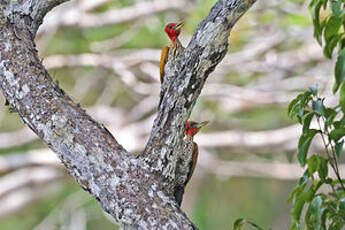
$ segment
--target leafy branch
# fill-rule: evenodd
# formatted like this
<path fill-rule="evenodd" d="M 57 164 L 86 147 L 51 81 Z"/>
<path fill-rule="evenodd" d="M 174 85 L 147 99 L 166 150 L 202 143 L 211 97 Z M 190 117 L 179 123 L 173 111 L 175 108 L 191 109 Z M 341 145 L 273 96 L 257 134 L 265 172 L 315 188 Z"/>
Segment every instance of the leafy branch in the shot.
<path fill-rule="evenodd" d="M 326 98 L 321 98 L 316 87 L 310 87 L 307 91 L 300 94 L 291 102 L 288 109 L 288 113 L 291 118 L 296 118 L 303 127 L 302 132 L 298 145 L 298 160 L 302 167 L 306 167 L 305 173 L 300 179 L 299 183 L 289 196 L 288 201 L 293 201 L 293 206 L 291 212 L 292 224 L 289 230 L 302 229 L 305 224 L 306 229 L 329 230 L 341 230 L 345 225 L 345 191 L 344 180 L 341 178 L 338 165 L 339 160 L 343 151 L 345 131 L 345 85 L 343 82 L 345 78 L 345 5 L 344 1 L 338 0 L 312 0 L 309 6 L 314 26 L 314 36 L 320 45 L 323 46 L 323 52 L 326 57 L 331 59 L 336 48 L 338 48 L 337 60 L 335 66 L 335 82 L 333 86 L 333 94 L 340 90 L 339 104 L 334 107 L 329 107 L 325 106 L 325 102 Z M 309 147 L 316 134 L 320 135 L 325 149 L 324 154 L 311 154 L 308 158 Z M 328 176 L 328 166 L 330 166 L 336 176 L 336 180 Z M 304 225 L 301 217 L 304 209 L 306 210 L 304 214 Z M 318 177 L 314 177 L 317 172 Z"/>
<path fill-rule="evenodd" d="M 297 118 L 298 122 L 303 125 L 302 134 L 299 140 L 298 147 L 298 160 L 301 166 L 306 168 L 305 172 L 298 184 L 291 194 L 288 200 L 293 202 L 293 207 L 291 211 L 292 221 L 291 230 L 297 229 L 301 229 L 301 215 L 304 208 L 308 209 L 305 213 L 304 221 L 308 229 L 341 229 L 345 224 L 341 213 L 345 211 L 342 207 L 345 199 L 345 190 L 344 181 L 341 179 L 338 166 L 338 160 L 340 157 L 343 149 L 345 130 L 345 117 L 339 105 L 334 107 L 327 107 L 324 103 L 326 98 L 321 98 L 316 87 L 310 87 L 308 91 L 300 94 L 289 105 L 288 111 L 290 118 Z M 325 150 L 325 154 L 313 154 L 308 157 L 309 148 L 312 141 L 317 134 L 320 134 Z M 332 168 L 337 179 L 333 179 L 329 177 L 328 168 L 328 164 Z M 325 190 L 318 191 L 321 187 L 333 191 L 329 193 L 322 192 Z M 315 176 L 316 172 L 318 177 Z"/>

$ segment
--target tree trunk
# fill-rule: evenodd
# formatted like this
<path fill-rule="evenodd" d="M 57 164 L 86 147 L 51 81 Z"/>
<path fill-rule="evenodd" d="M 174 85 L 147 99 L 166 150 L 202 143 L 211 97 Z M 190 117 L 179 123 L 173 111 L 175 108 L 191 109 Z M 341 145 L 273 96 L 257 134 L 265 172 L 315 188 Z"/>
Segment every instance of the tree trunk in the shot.
<path fill-rule="evenodd" d="M 175 69 L 167 69 L 168 76 L 162 87 L 162 102 L 148 143 L 143 154 L 137 157 L 128 152 L 120 145 L 106 128 L 95 121 L 59 87 L 51 78 L 38 57 L 34 42 L 34 37 L 44 16 L 51 8 L 67 0 L 2 0 L 0 4 L 0 83 L 3 94 L 24 121 L 59 157 L 69 172 L 79 184 L 99 201 L 104 210 L 114 217 L 124 229 L 197 229 L 175 202 L 172 192 L 174 187 L 176 161 L 179 149 L 182 145 L 184 124 L 187 120 L 208 76 L 222 59 L 227 51 L 229 33 L 232 27 L 256 0 L 219 0 L 211 10 L 207 18 L 201 22 Z"/>

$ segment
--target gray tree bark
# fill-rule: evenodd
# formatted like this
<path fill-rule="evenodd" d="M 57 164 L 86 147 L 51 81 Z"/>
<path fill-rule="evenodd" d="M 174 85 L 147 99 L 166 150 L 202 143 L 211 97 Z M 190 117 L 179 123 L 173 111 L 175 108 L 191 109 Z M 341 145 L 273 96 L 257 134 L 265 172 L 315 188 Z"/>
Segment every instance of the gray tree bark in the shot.
<path fill-rule="evenodd" d="M 211 10 L 207 18 L 200 24 L 180 60 L 168 60 L 177 63 L 172 69 L 166 68 L 167 79 L 162 87 L 162 102 L 144 153 L 137 157 L 128 152 L 120 145 L 106 128 L 95 121 L 55 83 L 39 60 L 34 42 L 34 38 L 45 14 L 55 6 L 67 0 L 0 0 L 0 86 L 3 94 L 25 122 L 59 157 L 69 172 L 82 187 L 98 200 L 104 210 L 114 217 L 124 229 L 197 229 L 176 203 L 172 192 L 174 187 L 176 160 L 183 142 L 183 128 L 207 78 L 227 52 L 229 32 L 238 19 L 249 9 L 256 0 L 219 0 Z"/>

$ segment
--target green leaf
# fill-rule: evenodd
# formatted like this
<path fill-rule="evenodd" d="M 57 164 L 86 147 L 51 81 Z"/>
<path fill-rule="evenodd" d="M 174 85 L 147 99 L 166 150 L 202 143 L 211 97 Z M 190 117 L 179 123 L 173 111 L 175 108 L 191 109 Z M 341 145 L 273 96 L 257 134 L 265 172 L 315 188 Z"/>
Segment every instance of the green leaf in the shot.
<path fill-rule="evenodd" d="M 325 111 L 325 106 L 324 108 L 323 101 L 320 99 L 317 100 L 312 102 L 312 108 L 315 113 L 320 116 L 324 115 Z"/>
<path fill-rule="evenodd" d="M 313 229 L 313 227 L 311 219 L 312 219 L 311 216 L 311 209 L 310 204 L 309 206 L 306 213 L 305 212 L 305 216 L 304 220 L 305 218 L 305 224 L 306 222 L 307 229 Z"/>
<path fill-rule="evenodd" d="M 329 230 L 342 230 L 342 228 L 345 224 L 344 222 L 340 222 L 336 220 L 333 220 L 333 221 L 330 225 L 328 229 Z"/>
<path fill-rule="evenodd" d="M 292 199 L 298 196 L 303 192 L 305 187 L 306 187 L 306 184 L 302 184 L 304 185 L 300 185 L 296 186 L 289 196 L 288 195 L 287 202 L 291 202 Z M 308 173 L 308 169 L 307 171 L 306 169 L 305 174 Z M 303 178 L 300 178 L 300 182 L 301 180 Z"/>
<path fill-rule="evenodd" d="M 339 30 L 340 26 L 342 25 L 342 21 L 341 19 L 336 17 L 333 14 L 328 20 L 325 26 L 324 35 L 324 36 L 326 43 L 329 42 L 330 38 L 335 35 L 336 35 Z"/>
<path fill-rule="evenodd" d="M 309 175 L 309 170 L 306 170 L 303 175 L 300 179 L 299 182 L 299 186 L 302 186 L 307 184 L 308 182 L 309 177 L 310 173 Z"/>
<path fill-rule="evenodd" d="M 328 130 L 328 128 L 332 126 L 334 119 L 338 113 L 334 110 L 330 108 L 326 108 L 325 111 L 326 122 L 324 124 L 324 130 Z"/>
<path fill-rule="evenodd" d="M 308 132 L 302 134 L 299 140 L 298 147 L 298 159 L 301 165 L 304 166 L 305 166 L 307 153 L 311 142 L 315 135 L 315 134 L 319 132 L 319 130 L 311 129 L 309 129 Z"/>
<path fill-rule="evenodd" d="M 293 206 L 291 210 L 291 215 L 293 222 L 300 224 L 299 223 L 301 217 L 301 214 L 303 210 L 305 204 L 311 200 L 315 192 L 315 190 L 311 189 L 312 190 L 304 191 L 299 190 L 295 193 Z"/>
<path fill-rule="evenodd" d="M 301 230 L 301 226 L 299 222 L 293 220 L 292 223 L 292 224 L 289 229 L 290 230 Z"/>
<path fill-rule="evenodd" d="M 314 113 L 309 113 L 311 114 L 308 114 L 305 118 L 303 122 L 303 133 L 307 133 L 309 129 L 310 125 L 311 122 L 314 115 Z"/>
<path fill-rule="evenodd" d="M 323 182 L 319 181 L 315 181 L 310 190 L 312 191 L 312 193 L 309 198 L 311 198 L 307 201 L 309 202 L 311 201 L 314 196 L 314 195 L 320 187 L 322 184 L 323 186 Z"/>
<path fill-rule="evenodd" d="M 345 118 L 344 116 L 341 120 L 333 122 L 333 127 L 334 125 L 335 129 L 342 128 L 345 126 Z"/>
<path fill-rule="evenodd" d="M 308 164 L 308 167 L 309 175 L 311 175 L 318 170 L 319 164 L 319 160 L 317 155 L 313 155 L 307 160 Z"/>
<path fill-rule="evenodd" d="M 328 161 L 324 158 L 320 156 L 319 157 L 319 163 L 317 171 L 318 171 L 318 174 L 322 182 L 323 180 L 323 183 L 326 179 L 328 175 Z"/>
<path fill-rule="evenodd" d="M 335 152 L 338 158 L 340 158 L 341 154 L 343 150 L 343 148 L 344 140 L 340 141 L 342 142 L 337 142 L 335 145 Z"/>
<path fill-rule="evenodd" d="M 335 34 L 335 35 L 330 38 L 330 39 L 326 41 L 326 44 L 323 50 L 324 51 L 324 55 L 328 58 L 332 58 L 332 55 L 335 48 L 342 36 L 342 34 Z"/>
<path fill-rule="evenodd" d="M 338 206 L 337 208 L 339 215 L 343 216 L 345 219 L 345 198 L 343 198 L 338 201 Z M 345 225 L 345 223 L 342 224 Z"/>
<path fill-rule="evenodd" d="M 339 202 L 338 209 L 344 213 L 345 213 L 345 198 L 343 198 L 339 200 Z"/>
<path fill-rule="evenodd" d="M 234 223 L 233 228 L 233 230 L 242 230 L 244 223 L 244 219 L 242 218 L 237 219 Z"/>
<path fill-rule="evenodd" d="M 289 105 L 288 109 L 288 113 L 289 117 L 293 119 L 296 115 L 300 123 L 302 123 L 302 119 L 305 114 L 309 112 L 305 110 L 305 108 L 308 104 L 310 100 L 312 100 L 311 94 L 313 93 L 309 90 L 305 92 L 300 94 L 293 100 L 291 102 Z"/>
<path fill-rule="evenodd" d="M 333 88 L 333 93 L 336 93 L 339 88 L 339 87 L 343 81 L 345 77 L 345 49 L 342 49 L 338 56 L 336 63 L 335 70 L 335 76 L 336 82 Z"/>
<path fill-rule="evenodd" d="M 300 120 L 302 120 L 302 119 L 305 114 L 305 109 L 302 107 L 301 106 L 298 110 L 298 111 L 297 115 Z"/>
<path fill-rule="evenodd" d="M 345 84 L 341 84 L 340 94 L 339 103 L 341 107 L 341 109 L 343 112 L 344 114 L 345 112 Z"/>
<path fill-rule="evenodd" d="M 323 230 L 324 229 L 323 226 L 325 226 L 325 223 L 322 223 L 322 217 L 325 212 L 325 210 L 327 209 L 323 208 L 322 209 L 323 199 L 321 195 L 317 195 L 319 196 L 314 197 L 310 204 L 310 218 L 309 225 L 310 223 L 313 227 L 311 229 L 319 230 Z"/>
<path fill-rule="evenodd" d="M 300 196 L 299 199 L 296 199 L 291 210 L 291 215 L 294 221 L 297 221 L 295 222 L 299 223 L 300 217 L 304 206 L 306 202 L 303 198 L 304 197 Z"/>
<path fill-rule="evenodd" d="M 320 45 L 322 45 L 322 28 L 320 24 L 319 13 L 320 13 L 320 9 L 322 5 L 322 1 L 312 1 L 312 2 L 309 6 L 309 8 L 311 12 L 313 22 L 314 26 L 314 36 Z"/>
<path fill-rule="evenodd" d="M 325 208 L 321 208 L 320 213 L 320 215 L 318 216 L 313 215 L 311 205 L 309 205 L 308 209 L 305 215 L 305 222 L 307 226 L 307 229 L 312 229 L 312 230 L 316 229 L 321 230 L 325 230 L 326 228 L 325 224 L 326 222 L 326 217 L 327 209 Z"/>
<path fill-rule="evenodd" d="M 321 181 L 325 182 L 326 179 L 328 175 L 328 164 L 327 160 L 323 157 L 321 156 L 313 155 L 307 160 L 308 164 L 308 171 L 310 176 L 311 176 L 317 171 Z"/>
<path fill-rule="evenodd" d="M 297 98 L 293 99 L 290 103 L 288 107 L 288 114 L 290 118 L 294 118 L 295 114 L 293 112 L 294 107 L 298 104 L 299 100 L 298 96 Z"/>
<path fill-rule="evenodd" d="M 337 0 L 332 0 L 331 3 L 331 8 L 334 16 L 338 18 L 340 15 L 341 1 Z"/>
<path fill-rule="evenodd" d="M 309 89 L 314 96 L 316 96 L 318 92 L 318 90 L 317 86 L 310 86 Z"/>
<path fill-rule="evenodd" d="M 340 13 L 339 17 L 342 18 L 345 16 L 345 9 L 342 9 L 340 12 Z"/>
<path fill-rule="evenodd" d="M 242 230 L 244 225 L 247 224 L 252 226 L 253 227 L 254 227 L 259 230 L 263 230 L 263 228 L 262 228 L 256 224 L 248 220 L 241 218 L 240 218 L 235 221 L 233 226 L 233 230 Z"/>
<path fill-rule="evenodd" d="M 326 225 L 327 217 L 328 209 L 324 207 L 322 207 L 321 210 L 320 226 L 320 228 L 322 230 L 326 230 Z"/>
<path fill-rule="evenodd" d="M 329 135 L 330 139 L 337 141 L 342 138 L 345 134 L 345 128 L 339 128 L 332 130 Z"/>
<path fill-rule="evenodd" d="M 320 216 L 321 212 L 321 208 L 322 204 L 323 201 L 321 196 L 316 196 L 312 201 L 310 205 L 311 207 L 311 214 L 315 216 Z"/>

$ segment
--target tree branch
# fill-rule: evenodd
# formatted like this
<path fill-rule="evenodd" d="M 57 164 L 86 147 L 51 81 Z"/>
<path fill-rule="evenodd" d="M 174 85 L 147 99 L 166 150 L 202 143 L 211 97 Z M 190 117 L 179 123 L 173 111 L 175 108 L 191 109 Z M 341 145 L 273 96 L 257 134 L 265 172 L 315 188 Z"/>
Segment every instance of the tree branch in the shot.
<path fill-rule="evenodd" d="M 152 168 L 158 171 L 162 171 L 164 176 L 173 180 L 174 178 L 174 170 L 178 154 L 177 153 L 182 145 L 184 125 L 189 117 L 204 84 L 208 76 L 225 55 L 228 49 L 228 41 L 230 30 L 237 21 L 252 5 L 257 0 L 219 0 L 211 10 L 206 19 L 200 23 L 190 42 L 180 60 L 168 60 L 165 71 L 165 80 L 162 89 L 162 102 L 155 120 L 149 141 L 143 155 L 150 155 L 146 160 Z M 177 62 L 177 65 L 170 65 L 170 62 Z"/>
<path fill-rule="evenodd" d="M 4 0 L 7 1 L 7 8 L 4 12 L 4 14 L 8 17 L 14 16 L 15 14 L 19 14 L 26 17 L 31 17 L 26 19 L 27 24 L 31 27 L 30 30 L 33 35 L 36 33 L 38 28 L 41 24 L 43 20 L 43 18 L 46 14 L 48 12 L 56 6 L 59 5 L 64 2 L 69 1 L 67 0 L 44 0 L 46 1 L 38 0 L 18 0 L 20 1 Z"/>
<path fill-rule="evenodd" d="M 125 150 L 115 139 L 105 127 L 97 123 L 53 81 L 38 58 L 33 39 L 45 13 L 66 0 L 23 0 L 18 2 L 8 1 L 0 4 L 0 85 L 2 92 L 24 121 L 59 157 L 69 172 L 82 187 L 93 195 L 100 203 L 105 211 L 111 214 L 125 229 L 197 229 L 180 209 L 173 198 L 172 192 L 174 185 L 170 179 L 174 177 L 172 170 L 177 162 L 169 157 L 181 144 L 183 136 L 183 127 L 192 109 L 208 75 L 222 59 L 227 51 L 229 31 L 242 14 L 253 4 L 256 0 L 219 0 L 212 9 L 209 15 L 199 26 L 178 66 L 178 73 L 173 79 L 171 75 L 163 86 L 169 89 L 163 94 L 163 103 L 156 119 L 149 144 L 143 156 L 137 158 Z"/>

